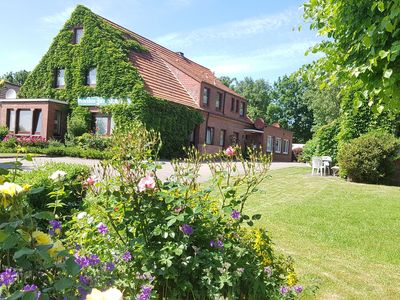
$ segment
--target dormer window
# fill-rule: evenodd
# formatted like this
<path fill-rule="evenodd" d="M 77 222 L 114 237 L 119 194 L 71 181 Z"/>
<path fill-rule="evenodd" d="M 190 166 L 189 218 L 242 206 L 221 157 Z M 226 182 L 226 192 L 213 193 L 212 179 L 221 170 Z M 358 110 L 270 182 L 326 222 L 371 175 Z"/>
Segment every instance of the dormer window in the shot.
<path fill-rule="evenodd" d="M 83 36 L 83 28 L 79 27 L 81 28 L 75 28 L 74 30 L 74 34 L 73 43 L 76 44 L 80 44 L 81 40 Z"/>
<path fill-rule="evenodd" d="M 223 99 L 223 94 L 219 92 L 217 92 L 216 101 L 216 108 L 217 110 L 221 110 L 222 109 Z"/>
<path fill-rule="evenodd" d="M 203 104 L 204 106 L 208 106 L 209 105 L 210 93 L 210 89 L 206 87 L 204 87 L 203 92 Z"/>
<path fill-rule="evenodd" d="M 55 72 L 55 87 L 57 88 L 61 88 L 65 87 L 65 69 L 56 69 Z"/>
<path fill-rule="evenodd" d="M 86 85 L 91 86 L 95 86 L 97 81 L 97 70 L 96 68 L 92 68 L 87 72 L 86 79 Z"/>

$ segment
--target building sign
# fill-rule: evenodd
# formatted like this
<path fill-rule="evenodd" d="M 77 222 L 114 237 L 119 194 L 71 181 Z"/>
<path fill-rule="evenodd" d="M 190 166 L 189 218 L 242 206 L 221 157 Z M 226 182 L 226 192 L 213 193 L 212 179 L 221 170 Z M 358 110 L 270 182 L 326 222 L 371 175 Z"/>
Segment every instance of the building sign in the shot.
<path fill-rule="evenodd" d="M 92 97 L 78 98 L 78 105 L 81 106 L 102 106 L 114 104 L 125 104 L 123 103 L 129 104 L 131 103 L 131 99 L 127 98 L 128 99 L 105 98 L 99 97 L 95 96 L 97 97 Z"/>

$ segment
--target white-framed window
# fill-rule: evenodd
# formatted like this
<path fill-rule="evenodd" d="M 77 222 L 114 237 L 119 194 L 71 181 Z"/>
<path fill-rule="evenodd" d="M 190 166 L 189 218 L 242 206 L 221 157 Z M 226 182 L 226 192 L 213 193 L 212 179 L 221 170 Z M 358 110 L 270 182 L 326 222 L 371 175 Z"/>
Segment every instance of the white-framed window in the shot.
<path fill-rule="evenodd" d="M 11 109 L 7 109 L 7 124 L 9 131 L 14 132 L 15 130 L 16 112 L 15 110 Z"/>
<path fill-rule="evenodd" d="M 283 154 L 288 154 L 289 152 L 289 140 L 285 139 L 283 141 Z"/>
<path fill-rule="evenodd" d="M 95 68 L 90 68 L 87 74 L 86 79 L 86 84 L 90 86 L 92 86 L 96 85 L 97 79 L 97 69 Z"/>
<path fill-rule="evenodd" d="M 83 36 L 83 28 L 75 28 L 74 31 L 74 44 L 78 44 L 80 43 Z"/>
<path fill-rule="evenodd" d="M 271 136 L 267 136 L 267 140 L 266 151 L 268 152 L 272 152 L 273 148 L 273 137 Z"/>
<path fill-rule="evenodd" d="M 18 110 L 18 121 L 17 132 L 20 133 L 28 133 L 30 134 L 32 130 L 32 111 L 29 109 L 20 109 L 22 110 Z"/>
<path fill-rule="evenodd" d="M 280 138 L 276 138 L 275 141 L 275 153 L 281 153 L 282 149 L 282 139 Z"/>
<path fill-rule="evenodd" d="M 56 69 L 55 72 L 55 77 L 56 75 L 55 82 L 55 87 L 57 88 L 64 87 L 65 85 L 65 69 Z"/>
<path fill-rule="evenodd" d="M 223 99 L 223 94 L 219 92 L 217 92 L 216 101 L 216 108 L 217 110 L 221 110 L 222 109 Z"/>
<path fill-rule="evenodd" d="M 240 112 L 239 113 L 241 117 L 242 115 L 242 118 L 245 114 L 245 104 L 246 103 L 242 102 L 240 104 Z"/>
<path fill-rule="evenodd" d="M 210 89 L 206 87 L 204 87 L 203 92 L 203 105 L 207 106 L 209 105 L 210 93 Z"/>
<path fill-rule="evenodd" d="M 211 145 L 213 144 L 214 136 L 214 128 L 212 127 L 207 127 L 206 132 L 206 138 L 205 142 L 207 145 Z"/>
<path fill-rule="evenodd" d="M 226 130 L 222 129 L 220 131 L 220 137 L 219 144 L 222 148 L 223 147 L 225 146 L 225 142 Z"/>

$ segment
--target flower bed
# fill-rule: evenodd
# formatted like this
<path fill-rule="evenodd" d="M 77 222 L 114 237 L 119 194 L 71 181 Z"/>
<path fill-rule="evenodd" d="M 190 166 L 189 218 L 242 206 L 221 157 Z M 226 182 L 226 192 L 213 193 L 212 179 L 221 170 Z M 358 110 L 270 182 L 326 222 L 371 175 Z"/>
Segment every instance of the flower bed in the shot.
<path fill-rule="evenodd" d="M 161 182 L 157 177 L 158 166 L 156 162 L 159 136 L 136 125 L 128 129 L 115 131 L 113 138 L 114 155 L 110 162 L 103 162 L 103 171 L 99 177 L 90 177 L 84 180 L 86 191 L 81 197 L 83 209 L 72 212 L 71 217 L 59 215 L 65 204 L 65 185 L 68 171 L 58 170 L 48 177 L 59 187 L 47 195 L 51 201 L 47 205 L 49 211 L 39 212 L 30 205 L 27 196 L 38 191 L 31 187 L 8 183 L 1 187 L 0 224 L 0 296 L 10 299 L 36 299 L 64 299 L 166 299 L 292 299 L 302 292 L 302 287 L 298 284 L 291 259 L 279 255 L 274 251 L 270 237 L 265 230 L 251 227 L 262 217 L 258 214 L 250 216 L 243 213 L 247 199 L 267 176 L 269 157 L 249 150 L 247 161 L 243 158 L 239 149 L 230 148 L 224 153 L 204 156 L 191 148 L 186 159 L 173 162 L 175 171 L 168 182 Z M 216 162 L 210 165 L 214 176 L 210 187 L 199 186 L 196 181 L 200 164 L 204 160 Z M 241 162 L 246 174 L 240 177 L 233 177 L 236 166 L 235 160 Z M 15 175 L 11 173 L 6 176 L 9 183 Z"/>

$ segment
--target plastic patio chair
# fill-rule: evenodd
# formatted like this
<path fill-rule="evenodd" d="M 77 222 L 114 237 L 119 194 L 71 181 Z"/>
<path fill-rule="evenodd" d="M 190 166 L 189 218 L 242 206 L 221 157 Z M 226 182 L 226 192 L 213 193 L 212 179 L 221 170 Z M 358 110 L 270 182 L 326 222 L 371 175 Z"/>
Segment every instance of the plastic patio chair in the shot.
<path fill-rule="evenodd" d="M 314 175 L 314 171 L 316 171 L 317 175 L 319 172 L 322 177 L 323 173 L 325 173 L 322 158 L 320 157 L 312 157 L 312 175 Z"/>

